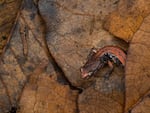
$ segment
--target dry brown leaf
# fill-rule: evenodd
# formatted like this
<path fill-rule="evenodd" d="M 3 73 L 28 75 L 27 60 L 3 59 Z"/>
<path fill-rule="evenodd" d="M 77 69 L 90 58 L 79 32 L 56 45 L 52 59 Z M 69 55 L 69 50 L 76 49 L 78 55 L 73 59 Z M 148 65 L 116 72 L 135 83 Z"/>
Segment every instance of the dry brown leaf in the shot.
<path fill-rule="evenodd" d="M 77 96 L 78 92 L 76 91 L 72 91 L 69 86 L 62 85 L 60 84 L 55 80 L 45 73 L 39 75 L 38 68 L 37 68 L 34 73 L 30 76 L 30 80 L 29 81 L 26 85 L 23 92 L 20 102 L 20 109 L 18 113 L 34 113 L 32 112 L 39 113 L 76 113 L 77 108 L 76 103 Z"/>
<path fill-rule="evenodd" d="M 18 17 L 17 13 L 19 13 L 20 9 L 21 1 L 23 0 L 1 0 L 0 3 L 0 54 L 1 54 L 3 49 L 6 44 L 7 40 L 9 40 L 10 36 L 11 37 L 13 30 L 15 26 L 15 23 L 17 19 L 17 15 Z"/>
<path fill-rule="evenodd" d="M 143 96 L 145 97 L 141 99 L 139 103 L 138 102 L 135 106 L 131 111 L 131 113 L 149 113 L 150 111 L 150 92 L 147 92 L 149 93 L 145 96 Z"/>
<path fill-rule="evenodd" d="M 144 20 L 142 24 L 138 30 L 135 34 L 131 42 L 128 52 L 128 54 L 126 66 L 126 87 L 126 111 L 128 111 L 133 105 L 137 103 L 139 99 L 143 97 L 150 89 L 150 52 L 150 43 L 149 45 L 150 38 L 149 40 L 150 34 L 150 28 L 149 30 L 150 24 L 150 15 L 144 19 Z M 146 113 L 148 112 L 143 112 Z"/>
<path fill-rule="evenodd" d="M 13 33 L 10 42 L 6 45 L 8 45 L 5 52 L 2 57 L 0 64 L 0 75 L 1 73 L 0 80 L 0 113 L 17 113 L 15 112 L 23 113 L 27 112 L 28 113 L 36 112 L 43 113 L 41 112 L 48 113 L 52 113 L 50 112 L 57 113 L 71 113 L 75 113 L 77 109 L 76 100 L 78 95 L 78 91 L 74 91 L 70 89 L 69 85 L 63 85 L 58 83 L 56 75 L 59 73 L 53 68 L 55 67 L 51 63 L 52 59 L 50 60 L 46 44 L 44 40 L 45 35 L 43 22 L 40 17 L 37 8 L 32 0 L 25 0 L 23 5 L 23 9 L 19 12 L 22 14 L 18 17 L 16 26 Z"/>
<path fill-rule="evenodd" d="M 105 45 L 117 45 L 123 48 L 127 48 L 125 44 L 119 40 L 117 40 L 114 38 L 107 32 L 102 28 L 103 18 L 116 8 L 117 4 L 117 0 L 115 1 L 111 1 L 107 0 L 101 1 L 97 0 L 95 1 L 91 0 L 87 0 L 86 2 L 82 0 L 77 1 L 71 0 L 72 1 L 64 0 L 66 1 L 62 0 L 57 1 L 57 0 L 52 1 L 46 0 L 40 0 L 39 3 L 39 9 L 42 16 L 46 24 L 47 28 L 47 34 L 46 36 L 47 42 L 49 49 L 54 57 L 56 61 L 62 69 L 66 76 L 72 84 L 78 86 L 82 84 L 80 74 L 80 68 L 85 60 L 89 52 L 92 47 L 101 47 Z M 99 14 L 100 11 L 103 14 Z"/>
<path fill-rule="evenodd" d="M 112 98 L 104 95 L 98 91 L 92 89 L 94 88 L 91 87 L 87 89 L 79 96 L 79 100 L 78 101 L 80 113 L 121 113 L 123 112 L 123 108 L 121 103 L 119 103 L 119 102 L 121 98 L 118 97 L 118 100 L 115 100 Z"/>
<path fill-rule="evenodd" d="M 110 32 L 117 37 L 122 39 L 128 42 L 131 41 L 134 34 L 140 26 L 143 21 L 144 17 L 145 17 L 149 14 L 150 10 L 150 1 L 146 0 L 121 0 L 119 6 L 118 5 L 118 10 L 113 12 L 113 13 L 108 16 L 104 25 L 105 28 Z"/>
<path fill-rule="evenodd" d="M 14 110 L 15 111 L 18 104 L 21 93 L 24 86 L 27 81 L 28 76 L 32 73 L 37 66 L 38 65 L 45 59 L 46 60 L 48 60 L 47 54 L 45 53 L 43 48 L 39 42 L 35 37 L 31 30 L 30 30 L 28 26 L 22 18 L 20 15 L 18 18 L 17 24 L 12 35 L 12 37 L 10 41 L 7 45 L 6 51 L 3 54 L 0 64 L 0 85 L 1 83 L 0 92 L 0 113 L 5 113 L 9 111 Z M 44 33 L 42 32 L 37 32 L 39 33 L 35 35 L 42 35 L 41 33 L 43 33 L 43 38 L 44 37 Z M 37 15 L 37 10 L 35 9 L 34 15 L 38 16 Z M 30 12 L 29 8 L 24 9 L 27 10 Z M 34 18 L 32 18 L 32 22 L 34 23 Z M 35 21 L 40 24 L 40 18 L 39 21 Z M 32 4 L 31 4 L 29 5 L 34 5 Z"/>
<path fill-rule="evenodd" d="M 118 1 L 108 1 L 110 0 L 99 1 L 87 0 L 86 2 L 81 0 L 77 1 L 71 0 L 72 1 L 62 0 L 57 1 L 57 0 L 52 1 L 46 0 L 39 0 L 39 6 L 40 14 L 41 14 L 46 24 L 47 28 L 47 34 L 46 36 L 48 47 L 56 61 L 62 69 L 65 75 L 68 79 L 73 85 L 86 88 L 90 85 L 91 89 L 90 91 L 84 90 L 80 97 L 80 99 L 78 102 L 79 112 L 88 113 L 95 113 L 108 112 L 104 109 L 112 109 L 111 113 L 122 113 L 124 106 L 124 81 L 123 70 L 120 68 L 115 68 L 114 72 L 108 81 L 104 80 L 103 76 L 106 72 L 108 68 L 106 68 L 99 73 L 95 79 L 85 80 L 81 79 L 80 72 L 80 68 L 85 60 L 89 52 L 92 47 L 102 47 L 106 45 L 116 45 L 125 49 L 127 49 L 126 43 L 116 39 L 111 35 L 103 29 L 102 25 L 104 17 L 112 11 L 116 9 Z M 108 106 L 103 105 L 106 101 L 111 102 Z M 115 111 L 112 107 L 117 105 L 118 107 Z M 88 99 L 89 94 L 92 99 L 86 100 L 86 95 Z M 103 106 L 104 108 L 99 109 L 100 106 Z M 82 100 L 86 103 L 82 103 L 81 99 Z M 95 89 L 91 92 L 92 88 Z M 91 106 L 92 103 L 95 106 Z M 94 83 L 94 87 L 92 87 L 93 85 Z"/>
<path fill-rule="evenodd" d="M 123 110 L 135 113 L 142 112 L 148 113 L 149 109 L 144 106 L 149 106 L 149 74 L 150 66 L 148 36 L 149 38 L 149 24 L 150 16 L 144 19 L 145 15 L 147 15 L 149 11 L 149 2 L 146 3 L 141 0 L 136 0 L 132 2 L 124 0 L 120 2 L 119 12 L 112 13 L 111 17 L 117 19 L 119 23 L 117 27 L 112 24 L 105 24 L 109 27 L 115 29 L 123 25 L 123 28 L 118 32 L 114 32 L 119 34 L 114 34 L 117 36 L 122 36 L 122 38 L 127 41 L 131 40 L 131 36 L 136 32 L 131 43 L 128 55 L 126 70 L 126 88 L 124 85 L 124 74 L 122 68 L 115 68 L 108 81 L 103 77 L 108 68 L 107 66 L 89 80 L 82 80 L 80 77 L 80 72 L 79 70 L 90 50 L 93 46 L 98 47 L 102 47 L 106 45 L 116 45 L 125 49 L 127 49 L 126 43 L 116 39 L 103 29 L 102 25 L 105 17 L 106 16 L 117 8 L 118 0 L 113 1 L 107 0 L 101 1 L 97 0 L 97 1 L 90 0 L 84 1 L 80 0 L 76 1 L 72 0 L 71 1 L 65 0 L 39 0 L 39 4 L 37 4 L 37 0 L 24 0 L 24 6 L 19 17 L 11 39 L 0 63 L 0 113 L 11 112 L 16 111 L 17 107 L 20 105 L 19 113 L 30 113 L 34 112 L 45 113 L 74 113 L 78 112 L 85 113 L 122 113 Z M 53 66 L 58 63 L 65 75 L 72 85 L 78 86 L 85 89 L 80 95 L 78 100 L 78 92 L 73 90 L 67 85 L 59 84 L 56 77 L 58 73 Z M 41 15 L 45 22 L 43 22 L 39 15 L 37 5 L 39 5 L 39 10 Z M 57 63 L 52 63 L 48 61 L 54 60 L 55 59 Z M 126 12 L 125 15 L 121 15 L 122 12 Z M 52 52 L 52 57 L 48 50 L 48 49 Z M 126 98 L 124 94 L 125 88 L 126 90 Z M 141 24 L 141 26 L 137 32 L 136 31 Z M 44 38 L 46 35 L 47 41 Z M 141 14 L 142 10 L 145 12 Z M 47 27 L 45 30 L 45 23 Z M 138 10 L 135 12 L 136 7 Z"/>

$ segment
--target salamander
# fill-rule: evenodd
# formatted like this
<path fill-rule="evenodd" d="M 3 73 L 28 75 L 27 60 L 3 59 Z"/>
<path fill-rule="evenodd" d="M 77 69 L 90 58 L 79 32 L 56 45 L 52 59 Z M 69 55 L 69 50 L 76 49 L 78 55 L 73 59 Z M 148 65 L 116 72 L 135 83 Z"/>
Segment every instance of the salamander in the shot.
<path fill-rule="evenodd" d="M 105 65 L 109 65 L 110 69 L 107 74 L 110 75 L 113 70 L 113 63 L 117 64 L 118 66 L 122 65 L 120 66 L 125 66 L 126 60 L 126 53 L 120 48 L 116 46 L 106 46 L 99 49 L 93 48 L 92 47 L 90 54 L 88 56 L 87 61 L 80 69 L 82 79 L 83 78 L 88 78 L 96 73 L 98 73 L 96 72 L 105 66 Z"/>

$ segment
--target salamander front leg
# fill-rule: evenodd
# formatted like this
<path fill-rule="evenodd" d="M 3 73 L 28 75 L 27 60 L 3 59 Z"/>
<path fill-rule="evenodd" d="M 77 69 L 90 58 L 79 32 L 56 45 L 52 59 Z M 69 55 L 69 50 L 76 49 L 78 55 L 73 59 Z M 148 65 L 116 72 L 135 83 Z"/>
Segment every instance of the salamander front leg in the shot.
<path fill-rule="evenodd" d="M 108 60 L 108 64 L 110 68 L 105 74 L 104 76 L 105 80 L 108 80 L 110 76 L 113 71 L 114 67 L 111 61 Z"/>

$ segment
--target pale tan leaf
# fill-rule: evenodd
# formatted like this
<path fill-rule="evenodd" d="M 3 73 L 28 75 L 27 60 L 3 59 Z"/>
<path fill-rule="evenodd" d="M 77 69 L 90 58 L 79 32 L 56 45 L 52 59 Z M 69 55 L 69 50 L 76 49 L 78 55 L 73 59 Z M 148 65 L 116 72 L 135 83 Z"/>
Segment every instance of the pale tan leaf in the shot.
<path fill-rule="evenodd" d="M 128 52 L 128 54 L 126 66 L 126 87 L 126 111 L 128 111 L 133 105 L 137 103 L 139 99 L 143 97 L 150 89 L 150 52 L 150 46 L 149 42 L 150 38 L 150 28 L 149 30 L 150 22 L 150 15 L 146 17 L 143 22 L 139 29 L 135 34 L 131 42 Z"/>
<path fill-rule="evenodd" d="M 117 37 L 126 41 L 127 42 L 131 41 L 134 34 L 138 29 L 143 21 L 144 17 L 145 17 L 149 14 L 150 10 L 150 1 L 146 0 L 130 0 L 132 1 L 126 0 L 121 0 L 118 9 L 109 15 L 106 20 L 104 27 L 110 32 Z"/>

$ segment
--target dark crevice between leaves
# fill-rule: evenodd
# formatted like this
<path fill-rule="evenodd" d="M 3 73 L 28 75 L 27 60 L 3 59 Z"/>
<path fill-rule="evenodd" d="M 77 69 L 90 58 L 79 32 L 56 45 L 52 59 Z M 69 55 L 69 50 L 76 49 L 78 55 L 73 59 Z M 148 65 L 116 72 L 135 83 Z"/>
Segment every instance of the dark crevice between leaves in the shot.
<path fill-rule="evenodd" d="M 129 110 L 128 113 L 131 113 L 131 110 Z"/>
<path fill-rule="evenodd" d="M 77 95 L 76 102 L 76 113 L 80 113 L 78 99 L 79 101 L 79 96 L 82 92 L 82 90 L 78 92 L 80 93 Z"/>
<path fill-rule="evenodd" d="M 61 68 L 58 64 L 55 59 L 52 55 L 50 51 L 46 42 L 46 40 L 44 41 L 47 49 L 47 52 L 49 60 L 53 66 L 54 69 L 57 74 L 57 81 L 61 84 L 65 85 L 69 85 L 70 89 L 73 90 L 77 90 L 79 94 L 82 93 L 82 89 L 81 89 L 77 87 L 72 85 L 71 83 L 65 75 Z M 79 113 L 78 100 L 79 95 L 77 95 L 76 104 L 76 113 Z"/>
<path fill-rule="evenodd" d="M 21 93 L 17 99 L 13 100 L 11 100 L 11 96 L 9 95 L 9 91 L 7 87 L 8 86 L 4 84 L 6 83 L 2 83 L 6 86 L 4 86 L 8 97 L 10 101 L 9 102 L 10 104 L 9 111 L 5 113 L 17 113 L 18 108 L 19 108 L 18 104 L 21 98 L 22 94 L 22 93 L 21 91 Z M 18 62 L 19 62 L 17 56 L 11 47 L 10 45 L 9 47 L 13 55 L 17 61 Z M 28 81 L 28 79 L 24 84 L 22 88 L 21 89 L 23 92 L 23 90 L 25 86 Z M 21 63 L 18 63 L 20 68 L 22 71 L 23 73 L 23 69 L 21 65 L 19 64 Z M 27 78 L 29 78 L 28 76 Z M 2 81 L 2 80 L 1 79 L 1 81 Z M 14 102 L 13 103 L 13 101 L 14 101 Z"/>
<path fill-rule="evenodd" d="M 49 59 L 49 60 L 51 63 L 56 73 L 57 77 L 58 84 L 59 83 L 63 85 L 67 85 L 69 86 L 71 90 L 75 90 L 78 91 L 79 94 L 82 92 L 82 89 L 79 88 L 73 85 L 72 84 L 65 75 L 63 71 L 60 66 L 59 66 L 57 62 L 51 53 L 51 52 L 48 47 L 48 45 L 46 39 L 46 34 L 43 38 L 42 36 L 44 43 L 44 44 L 43 48 L 46 54 Z M 46 26 L 46 24 L 40 13 L 39 9 L 37 5 L 36 6 L 32 0 L 32 2 L 30 1 L 30 4 L 27 9 L 29 10 L 31 7 L 31 11 L 33 8 L 35 11 L 35 6 L 37 10 L 36 10 L 37 12 L 35 13 L 39 14 L 39 15 L 41 18 L 43 22 L 43 26 Z M 76 113 L 79 113 L 78 102 L 78 97 L 79 95 L 77 95 L 76 104 Z M 25 0 L 25 2 L 27 5 L 29 0 Z"/>
<path fill-rule="evenodd" d="M 70 89 L 75 90 L 79 91 L 78 92 L 78 94 L 76 100 L 76 111 L 74 112 L 78 113 L 80 112 L 79 109 L 78 100 L 80 92 L 81 93 L 82 93 L 82 89 L 79 88 L 73 85 L 72 84 L 65 75 L 63 71 L 60 66 L 59 66 L 57 62 L 51 53 L 51 52 L 48 47 L 48 45 L 46 41 L 46 38 L 43 39 L 46 47 L 46 52 L 49 59 L 49 60 L 53 66 L 55 71 L 56 71 L 57 75 L 57 81 L 61 84 L 65 85 L 69 85 Z M 36 9 L 38 9 L 38 13 L 43 21 L 43 22 L 46 27 L 46 24 L 41 14 L 40 13 L 39 8 Z"/>
<path fill-rule="evenodd" d="M 6 113 L 17 113 L 17 109 L 19 109 L 15 106 L 12 106 L 9 112 Z"/>
<path fill-rule="evenodd" d="M 72 85 L 71 83 L 65 75 L 63 71 L 60 66 L 59 66 L 57 62 L 51 53 L 49 49 L 48 45 L 46 41 L 46 38 L 43 38 L 44 44 L 45 42 L 46 49 L 46 53 L 48 57 L 50 62 L 51 62 L 53 66 L 55 71 L 56 71 L 57 75 L 57 81 L 61 84 L 65 85 L 69 85 L 72 90 L 78 90 L 80 94 L 82 91 L 81 89 L 77 87 Z M 38 12 L 38 13 L 43 21 L 44 25 L 45 26 L 46 26 L 45 22 L 41 15 L 39 9 Z M 38 9 L 40 8 L 36 8 Z"/>
<path fill-rule="evenodd" d="M 78 90 L 80 94 L 82 91 L 81 89 L 77 87 L 72 85 L 71 83 L 65 75 L 61 68 L 58 64 L 53 56 L 50 51 L 47 44 L 46 39 L 44 39 L 44 42 L 46 46 L 46 51 L 48 52 L 46 52 L 49 59 L 49 60 L 53 66 L 55 71 L 56 71 L 57 75 L 57 81 L 61 84 L 65 85 L 69 85 L 72 90 Z"/>

